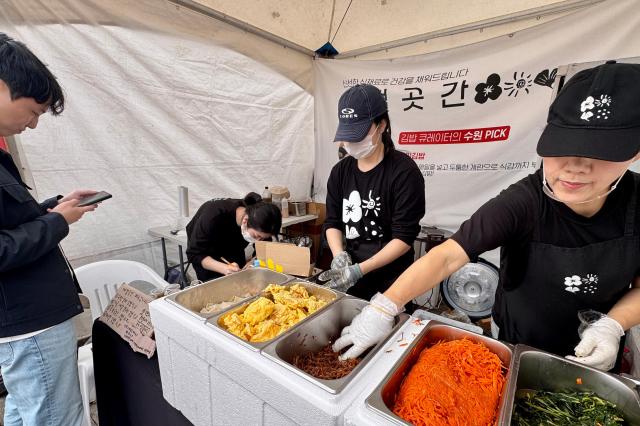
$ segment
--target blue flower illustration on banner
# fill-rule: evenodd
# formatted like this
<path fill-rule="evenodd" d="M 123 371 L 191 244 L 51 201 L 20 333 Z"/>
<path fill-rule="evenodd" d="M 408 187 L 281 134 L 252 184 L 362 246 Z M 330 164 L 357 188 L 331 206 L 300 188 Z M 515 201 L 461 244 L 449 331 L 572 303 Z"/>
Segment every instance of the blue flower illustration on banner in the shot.
<path fill-rule="evenodd" d="M 475 87 L 476 93 L 475 98 L 474 98 L 477 103 L 484 104 L 488 99 L 495 100 L 500 96 L 502 92 L 502 88 L 499 86 L 500 82 L 500 77 L 497 73 L 492 73 L 487 79 L 486 83 L 480 83 Z"/>
<path fill-rule="evenodd" d="M 505 89 L 508 93 L 508 96 L 512 96 L 517 97 L 521 90 L 525 91 L 528 95 L 529 89 L 532 85 L 533 81 L 530 74 L 525 77 L 524 72 L 521 72 L 519 78 L 517 72 L 514 72 L 513 81 L 504 83 Z"/>

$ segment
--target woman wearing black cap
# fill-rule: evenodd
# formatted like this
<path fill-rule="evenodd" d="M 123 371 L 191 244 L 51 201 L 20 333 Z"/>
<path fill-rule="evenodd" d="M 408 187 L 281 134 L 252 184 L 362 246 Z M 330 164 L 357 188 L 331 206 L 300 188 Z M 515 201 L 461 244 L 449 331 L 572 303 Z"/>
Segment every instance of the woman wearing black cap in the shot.
<path fill-rule="evenodd" d="M 234 199 L 212 200 L 205 202 L 198 210 L 186 228 L 188 240 L 187 257 L 194 267 L 198 279 L 204 281 L 220 277 L 240 270 L 240 266 L 245 264 L 245 249 L 248 244 L 260 240 L 268 240 L 280 231 L 281 223 L 281 214 L 278 208 L 270 203 L 264 203 L 259 195 L 253 192 L 246 195 L 243 200 Z"/>
<path fill-rule="evenodd" d="M 349 89 L 341 96 L 338 107 L 339 121 L 335 142 L 341 142 L 348 155 L 333 167 L 327 185 L 327 200 L 326 238 L 334 257 L 330 270 L 321 275 L 320 280 L 331 280 L 329 285 L 359 297 L 369 299 L 377 292 L 385 291 L 414 260 L 413 242 L 420 230 L 419 221 L 425 213 L 424 179 L 415 162 L 406 155 L 394 149 L 386 101 L 378 89 L 370 85 L 358 85 Z M 342 241 L 346 236 L 346 246 Z"/>
<path fill-rule="evenodd" d="M 473 214 L 448 241 L 435 248 L 409 268 L 390 288 L 359 315 L 333 347 L 336 351 L 353 344 L 344 357 L 354 357 L 386 336 L 391 329 L 394 317 L 408 301 L 430 289 L 482 252 L 501 247 L 500 281 L 493 310 L 493 319 L 499 328 L 499 338 L 512 343 L 523 343 L 561 355 L 576 354 L 568 358 L 605 370 L 613 368 L 624 331 L 640 322 L 640 218 L 639 175 L 626 169 L 640 157 L 640 65 L 607 63 L 578 73 L 566 84 L 550 108 L 547 126 L 539 141 L 537 150 L 543 161 L 542 169 L 512 185 Z M 579 313 L 589 309 L 591 319 L 579 334 Z"/>

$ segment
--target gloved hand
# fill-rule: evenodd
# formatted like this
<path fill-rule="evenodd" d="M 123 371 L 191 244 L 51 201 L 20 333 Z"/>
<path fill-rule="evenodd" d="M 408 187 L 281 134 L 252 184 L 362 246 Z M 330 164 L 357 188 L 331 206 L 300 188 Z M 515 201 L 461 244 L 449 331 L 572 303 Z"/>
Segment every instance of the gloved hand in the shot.
<path fill-rule="evenodd" d="M 334 257 L 331 263 L 331 269 L 334 270 L 340 269 L 352 265 L 352 261 L 350 256 L 347 251 L 343 251 L 334 256 Z"/>
<path fill-rule="evenodd" d="M 375 345 L 386 337 L 392 330 L 394 323 L 394 317 L 401 311 L 395 303 L 381 293 L 377 293 L 371 300 L 370 304 L 363 309 L 352 321 L 350 325 L 344 328 L 341 333 L 341 337 L 331 346 L 336 353 L 351 344 L 353 346 L 340 356 L 341 360 L 358 357 L 368 348 Z"/>
<path fill-rule="evenodd" d="M 575 348 L 575 356 L 567 356 L 568 359 L 607 371 L 614 366 L 619 348 L 620 339 L 624 334 L 624 330 L 620 324 L 615 320 L 604 315 L 602 318 L 587 327 L 583 332 L 581 336 L 581 340 Z"/>
<path fill-rule="evenodd" d="M 319 279 L 323 281 L 330 280 L 330 282 L 326 285 L 330 288 L 345 292 L 347 290 L 357 282 L 357 281 L 364 276 L 358 263 L 350 266 L 335 270 L 333 269 L 326 271 L 319 275 Z"/>

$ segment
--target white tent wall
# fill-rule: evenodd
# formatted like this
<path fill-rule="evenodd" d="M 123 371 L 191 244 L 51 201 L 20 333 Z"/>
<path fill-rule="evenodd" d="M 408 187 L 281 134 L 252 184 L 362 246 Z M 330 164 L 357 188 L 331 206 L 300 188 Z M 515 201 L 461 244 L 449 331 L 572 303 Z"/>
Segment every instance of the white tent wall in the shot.
<path fill-rule="evenodd" d="M 37 129 L 25 132 L 19 139 L 24 155 L 22 162 L 32 176 L 39 199 L 78 188 L 105 189 L 115 196 L 97 209 L 72 226 L 70 235 L 62 242 L 68 257 L 77 265 L 104 258 L 138 259 L 161 270 L 159 244 L 146 234 L 149 227 L 171 224 L 178 217 L 177 185 L 189 187 L 191 212 L 211 197 L 240 197 L 252 190 L 260 192 L 266 184 L 287 184 L 293 195 L 308 195 L 313 171 L 313 99 L 309 92 L 311 85 L 311 58 L 213 19 L 162 0 L 113 1 L 63 0 L 59 1 L 5 0 L 0 7 L 0 30 L 26 43 L 54 71 L 66 92 L 66 109 L 60 117 L 43 116 Z"/>

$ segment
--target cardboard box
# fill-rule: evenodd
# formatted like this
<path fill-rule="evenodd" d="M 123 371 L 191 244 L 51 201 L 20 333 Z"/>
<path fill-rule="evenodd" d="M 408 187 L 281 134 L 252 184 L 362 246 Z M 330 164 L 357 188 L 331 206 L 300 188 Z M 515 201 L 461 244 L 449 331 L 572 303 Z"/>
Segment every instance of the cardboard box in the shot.
<path fill-rule="evenodd" d="M 314 269 L 314 265 L 311 261 L 311 256 L 310 249 L 306 247 L 299 247 L 293 244 L 262 241 L 255 242 L 256 255 L 258 259 L 267 263 L 270 258 L 275 265 L 282 265 L 282 273 L 304 277 L 308 277 L 312 275 Z"/>
<path fill-rule="evenodd" d="M 326 219 L 326 205 L 322 203 L 314 202 L 308 202 L 306 208 L 307 206 L 307 214 L 317 215 L 319 217 L 312 224 L 319 225 L 323 225 Z"/>

